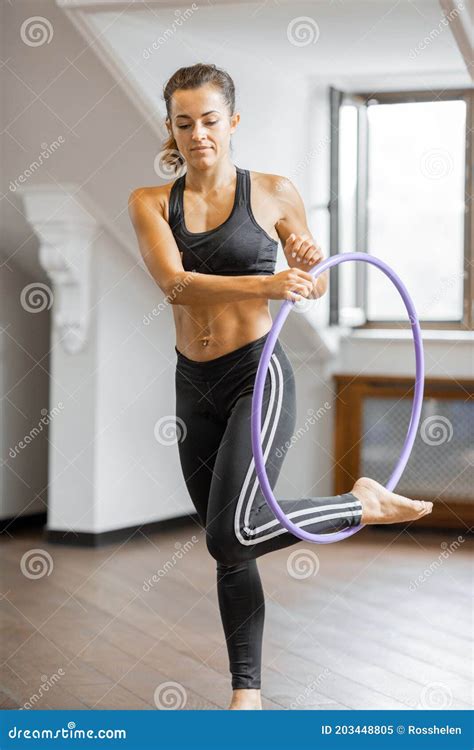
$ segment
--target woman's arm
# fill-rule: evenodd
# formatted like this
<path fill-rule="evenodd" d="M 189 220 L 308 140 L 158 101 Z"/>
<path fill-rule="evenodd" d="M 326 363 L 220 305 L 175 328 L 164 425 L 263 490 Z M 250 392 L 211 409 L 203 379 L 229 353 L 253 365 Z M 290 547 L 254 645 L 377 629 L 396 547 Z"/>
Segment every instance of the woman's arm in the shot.
<path fill-rule="evenodd" d="M 138 188 L 131 193 L 128 203 L 129 214 L 136 233 L 141 254 L 150 273 L 171 304 L 190 305 L 204 301 L 208 303 L 230 302 L 243 299 L 266 298 L 266 290 L 265 281 L 268 277 L 261 275 L 223 276 L 184 271 L 179 250 L 169 225 L 163 215 L 156 197 L 151 195 L 147 188 Z"/>
<path fill-rule="evenodd" d="M 274 190 L 278 198 L 281 217 L 274 226 L 280 238 L 289 266 L 307 271 L 322 261 L 324 257 L 319 247 L 313 239 L 307 224 L 306 214 L 303 201 L 297 189 L 289 179 L 274 174 Z M 313 293 L 310 298 L 317 298 L 323 295 L 327 290 L 329 278 L 328 269 L 313 282 Z M 292 256 L 296 250 L 296 257 Z"/>

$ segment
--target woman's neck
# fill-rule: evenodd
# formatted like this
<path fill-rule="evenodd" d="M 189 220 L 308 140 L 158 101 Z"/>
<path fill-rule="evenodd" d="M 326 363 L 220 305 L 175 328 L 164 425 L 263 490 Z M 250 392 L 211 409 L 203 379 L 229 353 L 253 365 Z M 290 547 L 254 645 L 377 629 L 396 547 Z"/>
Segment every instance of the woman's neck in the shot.
<path fill-rule="evenodd" d="M 195 193 L 200 193 L 207 194 L 212 191 L 217 191 L 230 185 L 234 180 L 236 173 L 236 167 L 231 161 L 227 161 L 222 164 L 218 163 L 205 170 L 193 168 L 189 164 L 185 176 L 185 187 Z"/>

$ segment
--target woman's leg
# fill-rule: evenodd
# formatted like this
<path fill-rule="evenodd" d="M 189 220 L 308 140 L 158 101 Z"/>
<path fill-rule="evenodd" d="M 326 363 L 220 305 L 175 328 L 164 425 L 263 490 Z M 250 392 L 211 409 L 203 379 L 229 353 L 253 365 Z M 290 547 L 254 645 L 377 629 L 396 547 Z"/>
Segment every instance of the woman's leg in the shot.
<path fill-rule="evenodd" d="M 209 492 L 218 451 L 227 424 L 216 412 L 212 396 L 207 382 L 191 376 L 189 372 L 177 369 L 175 376 L 176 400 L 176 414 L 179 458 L 185 483 L 203 529 L 206 529 Z"/>
<path fill-rule="evenodd" d="M 208 459 L 203 462 L 199 481 L 187 481 L 189 489 L 205 507 L 206 540 L 209 550 L 217 562 L 219 604 L 226 637 L 234 687 L 234 694 L 252 694 L 254 690 L 241 690 L 260 684 L 260 668 L 264 613 L 263 591 L 256 563 L 257 556 L 298 543 L 300 539 L 286 530 L 274 516 L 260 491 L 252 456 L 250 434 L 251 402 L 256 371 L 266 335 L 228 354 L 206 363 L 194 363 L 181 356 L 181 363 L 187 367 L 191 392 L 197 378 L 206 377 L 205 400 L 200 396 L 199 403 L 212 403 L 213 420 L 219 415 L 223 429 L 217 451 L 214 443 Z M 275 486 L 283 462 L 284 448 L 293 435 L 296 418 L 294 373 L 281 345 L 277 341 L 266 380 L 263 403 L 262 441 L 267 472 L 271 486 Z M 323 533 L 361 524 L 362 502 L 354 493 L 347 493 L 333 497 L 279 500 L 281 507 L 296 523 L 314 532 Z M 380 504 L 380 492 L 386 492 L 388 502 L 396 501 L 404 513 L 415 514 L 412 501 L 387 492 L 380 486 L 374 490 L 371 486 L 364 488 L 364 513 L 373 506 L 369 523 L 406 520 L 410 515 L 396 519 L 396 513 L 391 513 L 391 521 L 386 520 L 388 513 Z M 197 426 L 191 442 L 180 444 L 180 449 L 191 472 L 195 476 L 194 462 L 202 449 L 207 417 L 199 425 L 194 408 L 187 418 L 191 424 Z M 253 707 L 260 707 L 258 697 Z"/>
<path fill-rule="evenodd" d="M 265 610 L 264 594 L 256 560 L 249 560 L 232 565 L 217 562 L 218 597 L 220 611 L 226 639 L 233 690 L 246 689 L 261 689 L 261 658 Z"/>
<path fill-rule="evenodd" d="M 246 387 L 240 394 L 233 406 L 215 463 L 215 472 L 211 483 L 206 530 L 208 549 L 218 562 L 233 565 L 256 558 L 271 551 L 288 547 L 301 541 L 298 537 L 287 531 L 275 517 L 262 494 L 255 469 L 250 436 L 252 394 Z M 296 402 L 294 374 L 290 363 L 282 347 L 278 343 L 271 358 L 264 389 L 261 435 L 266 469 L 270 484 L 273 489 L 279 476 L 285 454 L 284 449 L 293 435 L 296 419 Z M 362 502 L 352 492 L 337 496 L 278 499 L 280 506 L 294 523 L 313 533 L 326 533 L 361 524 Z"/>
<path fill-rule="evenodd" d="M 225 637 L 233 690 L 248 689 L 260 690 L 261 681 L 261 650 L 264 622 L 264 596 L 256 561 L 250 560 L 231 566 L 216 562 L 218 603 Z M 217 412 L 208 383 L 196 377 L 197 372 L 176 372 L 176 407 L 179 457 L 186 485 L 204 530 L 206 526 L 208 499 L 216 457 L 227 424 Z M 252 701 L 259 707 L 260 696 L 253 696 Z"/>

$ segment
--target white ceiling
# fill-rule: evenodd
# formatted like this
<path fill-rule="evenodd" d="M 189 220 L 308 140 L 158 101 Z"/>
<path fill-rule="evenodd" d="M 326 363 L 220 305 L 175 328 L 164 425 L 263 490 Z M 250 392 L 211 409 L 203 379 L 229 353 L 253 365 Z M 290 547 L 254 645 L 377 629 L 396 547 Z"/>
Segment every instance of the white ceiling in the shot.
<path fill-rule="evenodd" d="M 225 68 L 236 78 L 251 75 L 304 78 L 355 86 L 362 85 L 364 80 L 377 83 L 379 88 L 394 88 L 410 80 L 418 87 L 423 87 L 424 76 L 431 87 L 433 74 L 440 74 L 438 85 L 462 86 L 471 84 L 464 63 L 450 29 L 442 23 L 443 15 L 438 0 L 325 0 L 321 2 L 292 2 L 288 0 L 264 0 L 252 3 L 233 3 L 211 0 L 206 4 L 196 3 L 197 9 L 184 18 L 184 11 L 193 7 L 191 1 L 179 8 L 166 2 L 135 3 L 132 7 L 110 2 L 94 3 L 90 0 L 92 6 L 83 14 L 89 26 L 121 66 L 125 74 L 151 103 L 161 109 L 160 96 L 162 83 L 177 67 L 209 60 Z M 297 28 L 299 17 L 307 17 L 302 23 L 301 36 L 291 36 L 291 25 Z M 425 48 L 414 54 L 423 40 L 429 38 Z M 300 45 L 311 37 L 315 40 Z"/>

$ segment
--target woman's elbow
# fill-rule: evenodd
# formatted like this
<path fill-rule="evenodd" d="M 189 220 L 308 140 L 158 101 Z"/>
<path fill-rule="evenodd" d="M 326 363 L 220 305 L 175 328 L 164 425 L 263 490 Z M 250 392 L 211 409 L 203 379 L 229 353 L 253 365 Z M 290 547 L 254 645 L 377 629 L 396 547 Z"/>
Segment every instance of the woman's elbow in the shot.
<path fill-rule="evenodd" d="M 177 274 L 164 285 L 163 291 L 169 304 L 175 305 L 176 304 L 187 304 L 183 300 L 183 292 L 189 284 L 191 279 L 190 278 L 191 274 L 186 272 L 180 272 Z"/>

